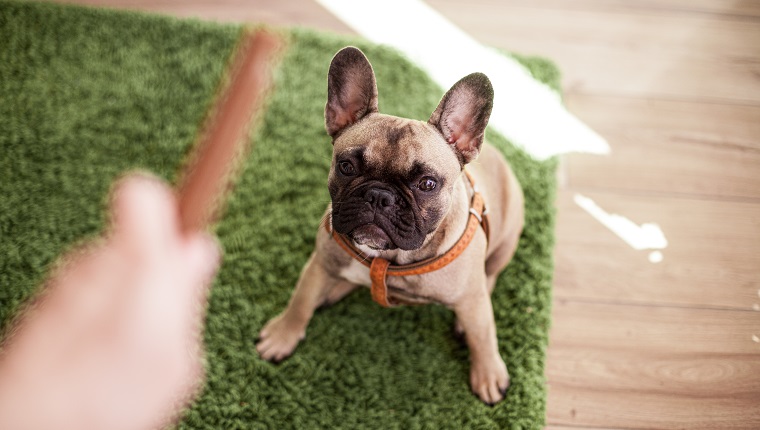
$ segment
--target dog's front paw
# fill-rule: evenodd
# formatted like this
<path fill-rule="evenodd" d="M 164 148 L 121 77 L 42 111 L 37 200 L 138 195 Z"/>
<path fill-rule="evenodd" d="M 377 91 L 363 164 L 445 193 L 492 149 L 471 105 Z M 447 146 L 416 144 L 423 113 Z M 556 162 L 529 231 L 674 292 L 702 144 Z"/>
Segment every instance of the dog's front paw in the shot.
<path fill-rule="evenodd" d="M 479 397 L 484 402 L 489 405 L 493 405 L 504 399 L 509 383 L 509 375 L 506 366 L 501 358 L 498 356 L 489 360 L 474 360 L 471 365 L 470 382 L 473 393 Z"/>
<path fill-rule="evenodd" d="M 284 314 L 280 314 L 268 322 L 261 331 L 256 346 L 256 350 L 264 360 L 275 362 L 279 362 L 291 355 L 294 351 L 300 341 L 304 339 L 305 335 L 305 328 L 289 320 Z"/>

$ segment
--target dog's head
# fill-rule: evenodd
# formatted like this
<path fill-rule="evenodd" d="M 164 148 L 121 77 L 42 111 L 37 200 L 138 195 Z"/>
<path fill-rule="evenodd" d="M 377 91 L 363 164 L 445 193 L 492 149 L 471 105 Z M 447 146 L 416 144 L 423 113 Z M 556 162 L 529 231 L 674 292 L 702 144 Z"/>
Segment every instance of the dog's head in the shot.
<path fill-rule="evenodd" d="M 477 73 L 469 75 L 457 82 L 444 96 L 427 122 L 391 116 L 378 113 L 378 94 L 373 69 L 364 54 L 357 48 L 347 47 L 338 52 L 333 59 L 328 74 L 328 99 L 325 110 L 326 128 L 333 141 L 334 150 L 328 185 L 332 201 L 332 224 L 335 231 L 346 235 L 356 243 L 377 250 L 395 249 L 412 250 L 420 248 L 428 235 L 436 230 L 451 206 L 453 189 L 465 165 L 478 156 L 492 107 L 493 89 L 486 75 Z"/>

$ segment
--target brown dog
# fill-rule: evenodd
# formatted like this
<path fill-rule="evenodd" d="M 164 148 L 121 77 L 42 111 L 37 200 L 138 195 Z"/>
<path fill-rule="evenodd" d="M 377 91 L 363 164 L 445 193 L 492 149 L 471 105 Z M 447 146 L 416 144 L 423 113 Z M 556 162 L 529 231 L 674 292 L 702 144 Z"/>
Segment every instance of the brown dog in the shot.
<path fill-rule="evenodd" d="M 479 227 L 456 259 L 429 273 L 388 278 L 387 293 L 389 299 L 409 303 L 439 303 L 455 311 L 458 332 L 464 335 L 471 354 L 470 384 L 475 394 L 486 403 L 493 404 L 502 400 L 509 384 L 508 372 L 498 350 L 495 324 L 490 297 L 498 274 L 513 257 L 523 226 L 523 195 L 518 182 L 502 155 L 483 140 L 492 105 L 493 91 L 487 76 L 477 73 L 469 75 L 458 82 L 447 92 L 427 122 L 380 114 L 374 73 L 368 60 L 358 48 L 348 47 L 338 52 L 333 59 L 328 74 L 328 99 L 325 110 L 326 127 L 334 146 L 328 185 L 332 201 L 317 235 L 315 249 L 303 270 L 287 308 L 262 328 L 256 348 L 263 359 L 279 362 L 294 352 L 316 308 L 334 303 L 360 285 L 371 285 L 370 269 L 349 254 L 333 236 L 333 232 L 362 253 L 365 259 L 384 259 L 395 265 L 406 265 L 439 256 L 456 247 L 470 218 L 470 206 L 475 191 L 464 174 L 465 165 L 487 205 L 490 233 Z"/>

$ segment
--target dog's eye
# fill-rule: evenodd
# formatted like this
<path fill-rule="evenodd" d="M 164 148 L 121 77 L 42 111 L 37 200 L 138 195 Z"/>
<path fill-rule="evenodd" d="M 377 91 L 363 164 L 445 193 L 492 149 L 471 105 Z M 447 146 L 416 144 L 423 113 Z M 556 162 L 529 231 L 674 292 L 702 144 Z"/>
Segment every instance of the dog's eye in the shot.
<path fill-rule="evenodd" d="M 348 161 L 343 161 L 339 162 L 338 167 L 341 173 L 346 176 L 353 176 L 355 173 L 355 169 L 352 163 Z"/>
<path fill-rule="evenodd" d="M 429 177 L 424 177 L 426 178 L 422 178 L 418 184 L 418 188 L 422 191 L 431 191 L 436 188 L 437 184 L 437 182 L 433 179 Z"/>

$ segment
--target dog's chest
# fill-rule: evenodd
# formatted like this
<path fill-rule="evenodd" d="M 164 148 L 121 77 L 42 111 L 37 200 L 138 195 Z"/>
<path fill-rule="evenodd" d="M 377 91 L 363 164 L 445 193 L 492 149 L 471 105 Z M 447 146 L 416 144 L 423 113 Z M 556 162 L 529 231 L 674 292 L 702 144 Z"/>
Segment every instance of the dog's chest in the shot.
<path fill-rule="evenodd" d="M 372 283 L 369 274 L 369 269 L 357 261 L 351 260 L 348 266 L 344 267 L 339 274 L 340 277 L 354 284 L 368 286 Z"/>
<path fill-rule="evenodd" d="M 442 302 L 441 298 L 437 296 L 440 291 L 437 291 L 426 282 L 430 276 L 420 275 L 415 276 L 391 276 L 387 277 L 386 281 L 389 291 L 389 295 L 408 303 L 414 303 L 421 304 L 435 302 Z M 368 268 L 357 261 L 351 261 L 349 265 L 345 267 L 340 271 L 339 276 L 351 283 L 368 287 L 372 286 Z"/>

